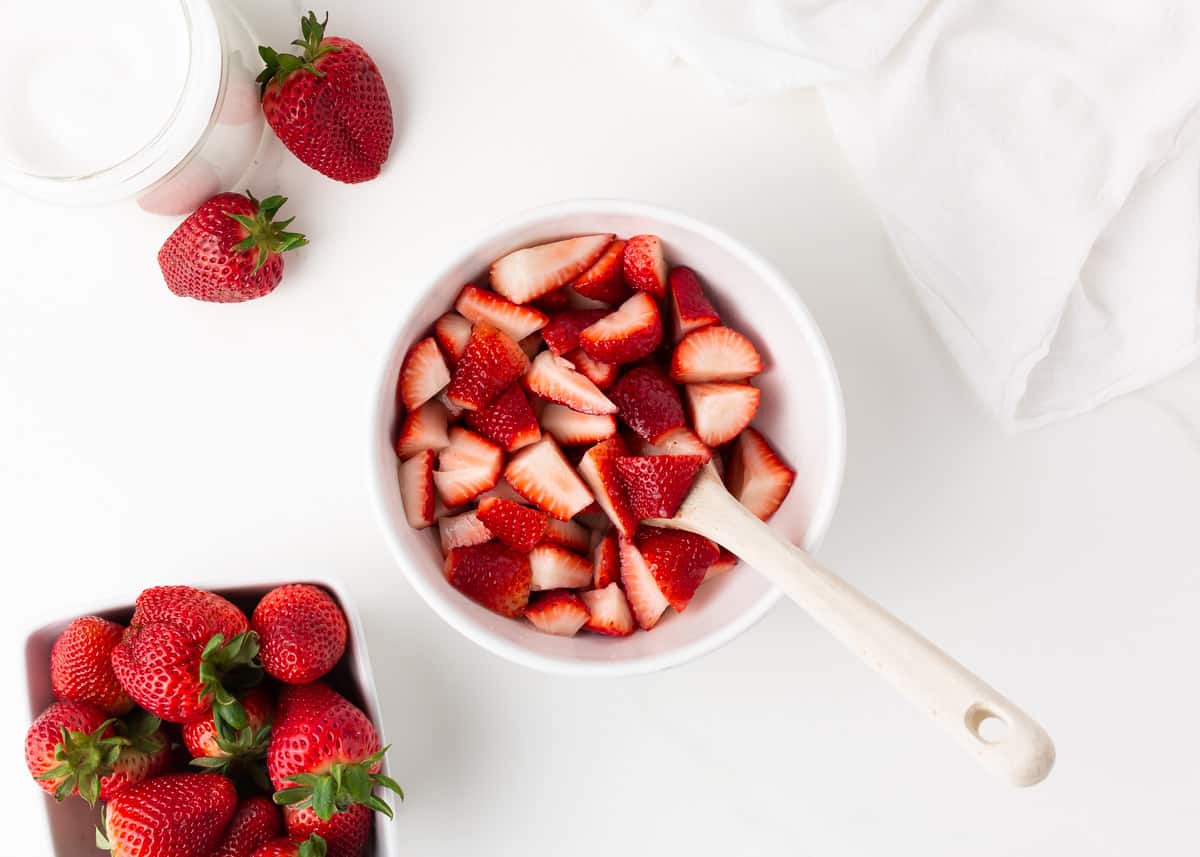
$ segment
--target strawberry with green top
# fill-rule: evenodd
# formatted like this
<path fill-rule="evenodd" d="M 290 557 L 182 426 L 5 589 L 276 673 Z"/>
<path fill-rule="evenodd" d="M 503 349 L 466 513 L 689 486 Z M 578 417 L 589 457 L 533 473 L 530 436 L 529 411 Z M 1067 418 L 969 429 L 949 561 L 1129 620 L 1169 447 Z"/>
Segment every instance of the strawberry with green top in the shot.
<path fill-rule="evenodd" d="M 314 834 L 303 840 L 287 837 L 274 839 L 266 843 L 253 853 L 252 857 L 327 857 L 328 853 L 326 841 L 318 834 Z"/>
<path fill-rule="evenodd" d="M 191 766 L 209 772 L 226 774 L 240 781 L 246 779 L 265 791 L 271 790 L 263 765 L 270 736 L 273 706 L 271 697 L 263 687 L 255 687 L 239 698 L 246 716 L 246 726 L 236 730 L 219 728 L 211 710 L 184 725 L 182 731 L 184 745 L 192 756 Z"/>

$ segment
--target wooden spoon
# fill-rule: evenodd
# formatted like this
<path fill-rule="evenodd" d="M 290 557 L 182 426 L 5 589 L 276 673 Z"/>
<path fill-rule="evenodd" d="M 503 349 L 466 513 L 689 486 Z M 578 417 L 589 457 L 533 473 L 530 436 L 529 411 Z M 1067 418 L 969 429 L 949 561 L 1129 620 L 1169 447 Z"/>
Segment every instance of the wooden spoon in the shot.
<path fill-rule="evenodd" d="M 866 596 L 818 564 L 807 552 L 787 542 L 738 502 L 725 488 L 711 463 L 704 467 L 674 519 L 647 520 L 650 525 L 696 532 L 725 547 L 769 579 L 862 660 L 886 678 L 918 708 L 927 714 L 985 768 L 1016 786 L 1031 786 L 1046 778 L 1056 758 L 1053 743 L 1041 726 L 1005 697 Z M 1002 735 L 984 737 L 980 727 L 993 717 L 1004 725 Z"/>

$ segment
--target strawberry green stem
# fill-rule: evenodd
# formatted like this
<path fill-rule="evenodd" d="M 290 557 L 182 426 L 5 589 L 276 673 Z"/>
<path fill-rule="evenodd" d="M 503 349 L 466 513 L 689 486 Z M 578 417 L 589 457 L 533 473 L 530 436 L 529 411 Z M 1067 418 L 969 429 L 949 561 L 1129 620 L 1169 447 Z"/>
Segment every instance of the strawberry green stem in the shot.
<path fill-rule="evenodd" d="M 259 46 L 259 53 L 265 64 L 264 70 L 257 77 L 263 91 L 273 79 L 281 88 L 291 74 L 301 71 L 320 77 L 326 76 L 315 64 L 325 54 L 342 51 L 341 45 L 323 44 L 325 28 L 328 22 L 328 12 L 323 21 L 319 21 L 311 10 L 301 21 L 302 38 L 291 41 L 291 45 L 303 48 L 303 53 L 299 56 L 287 53 L 280 53 L 269 46 Z"/>
<path fill-rule="evenodd" d="M 153 737 L 161 725 L 159 718 L 139 710 L 123 721 L 115 719 L 107 720 L 90 733 L 60 728 L 61 741 L 54 746 L 55 766 L 37 778 L 43 780 L 62 779 L 55 788 L 54 797 L 59 802 L 76 792 L 93 807 L 99 797 L 102 778 L 112 773 L 115 765 L 126 747 L 152 753 L 162 749 L 161 743 Z M 110 728 L 115 734 L 105 737 Z"/>
<path fill-rule="evenodd" d="M 295 218 L 290 218 L 277 222 L 273 221 L 274 216 L 286 201 L 286 197 L 274 195 L 259 202 L 248 189 L 245 194 L 257 208 L 255 215 L 245 215 L 228 212 L 224 213 L 239 223 L 247 232 L 246 238 L 234 245 L 233 249 L 240 252 L 247 252 L 257 249 L 257 258 L 254 270 L 256 273 L 272 254 L 277 254 L 308 244 L 306 237 L 299 233 L 287 232 L 286 228 Z"/>
<path fill-rule="evenodd" d="M 227 741 L 236 741 L 240 731 L 247 728 L 248 720 L 245 709 L 237 697 L 262 681 L 263 670 L 258 656 L 259 646 L 257 634 L 252 630 L 237 635 L 226 642 L 222 633 L 215 634 L 207 643 L 201 654 L 199 673 L 201 688 L 199 696 L 200 701 L 210 698 L 213 718 L 218 736 Z"/>
<path fill-rule="evenodd" d="M 370 768 L 380 761 L 390 747 L 385 747 L 359 763 L 337 763 L 324 774 L 301 773 L 288 778 L 296 785 L 276 791 L 273 797 L 275 804 L 302 808 L 311 806 L 318 818 L 325 821 L 355 804 L 362 804 L 391 818 L 394 814 L 390 806 L 372 792 L 377 787 L 393 791 L 403 800 L 403 790 L 393 779 L 381 773 L 370 773 Z"/>

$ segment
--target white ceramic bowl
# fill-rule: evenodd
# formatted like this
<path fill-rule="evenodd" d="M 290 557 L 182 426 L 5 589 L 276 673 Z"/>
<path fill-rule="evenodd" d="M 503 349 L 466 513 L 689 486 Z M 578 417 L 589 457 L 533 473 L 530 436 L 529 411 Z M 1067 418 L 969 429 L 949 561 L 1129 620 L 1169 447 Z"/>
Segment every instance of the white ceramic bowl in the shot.
<path fill-rule="evenodd" d="M 681 213 L 652 205 L 618 200 L 576 200 L 554 204 L 518 214 L 470 240 L 415 294 L 412 315 L 401 321 L 378 376 L 370 420 L 370 473 L 379 517 L 394 556 L 415 589 L 446 622 L 483 647 L 514 662 L 549 672 L 576 675 L 614 675 L 644 673 L 674 666 L 720 647 L 760 619 L 780 597 L 780 593 L 745 565 L 702 586 L 684 614 L 668 613 L 653 631 L 618 639 L 585 634 L 566 639 L 540 633 L 527 623 L 493 614 L 454 590 L 445 579 L 436 530 L 415 531 L 406 524 L 397 482 L 397 461 L 390 440 L 395 413 L 395 392 L 400 364 L 407 350 L 453 302 L 465 282 L 483 283 L 489 263 L 513 250 L 578 234 L 610 232 L 622 237 L 652 232 L 662 238 L 670 265 L 688 265 L 698 272 L 724 321 L 747 334 L 763 354 L 768 369 L 754 380 L 763 391 L 761 409 L 754 422 L 799 474 L 789 496 L 771 524 L 794 541 L 815 549 L 831 520 L 842 480 L 845 449 L 845 419 L 840 389 L 829 351 L 815 323 L 792 286 L 763 257 L 721 231 Z"/>

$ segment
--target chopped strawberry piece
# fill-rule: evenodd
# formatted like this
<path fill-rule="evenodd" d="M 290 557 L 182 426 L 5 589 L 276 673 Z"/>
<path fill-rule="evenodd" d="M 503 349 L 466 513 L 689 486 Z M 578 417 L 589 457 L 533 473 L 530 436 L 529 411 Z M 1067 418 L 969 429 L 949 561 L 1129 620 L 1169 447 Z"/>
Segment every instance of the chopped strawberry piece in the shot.
<path fill-rule="evenodd" d="M 455 312 L 448 312 L 439 318 L 434 325 L 434 336 L 451 368 L 455 366 L 465 350 L 472 328 L 472 322 Z"/>
<path fill-rule="evenodd" d="M 543 312 L 548 314 L 560 312 L 570 308 L 570 297 L 568 291 L 568 287 L 563 286 L 546 294 L 534 302 L 534 306 Z"/>
<path fill-rule="evenodd" d="M 544 542 L 561 546 L 573 551 L 582 552 L 589 550 L 590 544 L 590 537 L 586 528 L 572 520 L 563 521 L 552 518 L 547 521 L 548 524 L 544 538 Z"/>
<path fill-rule="evenodd" d="M 477 498 L 477 502 L 482 503 L 485 498 L 493 497 L 497 499 L 508 500 L 521 504 L 529 504 L 529 501 L 513 489 L 509 483 L 504 479 L 500 479 L 494 488 L 482 494 Z"/>
<path fill-rule="evenodd" d="M 456 426 L 449 431 L 450 444 L 438 453 L 438 469 L 434 474 L 433 478 L 439 494 L 448 507 L 453 508 L 464 504 L 479 494 L 494 487 L 498 481 L 503 461 L 503 453 L 499 446 L 479 435 L 461 427 Z"/>
<path fill-rule="evenodd" d="M 716 561 L 711 564 L 705 573 L 702 582 L 703 583 L 716 576 L 729 572 L 738 564 L 739 560 L 734 554 L 722 547 L 721 546 L 719 555 Z"/>
<path fill-rule="evenodd" d="M 538 441 L 542 437 L 538 421 L 520 384 L 514 382 L 488 405 L 478 410 L 467 412 L 465 424 L 500 446 L 506 452 L 513 452 Z"/>
<path fill-rule="evenodd" d="M 398 397 L 408 411 L 414 411 L 427 401 L 435 396 L 450 383 L 450 375 L 444 359 L 433 337 L 427 337 L 413 346 L 406 355 L 401 366 L 398 384 Z"/>
<path fill-rule="evenodd" d="M 563 445 L 591 444 L 613 436 L 617 429 L 615 417 L 608 415 L 599 415 L 583 414 L 556 403 L 548 403 L 541 413 L 541 427 Z"/>
<path fill-rule="evenodd" d="M 474 325 L 470 339 L 450 381 L 448 393 L 449 401 L 467 410 L 477 410 L 487 406 L 511 383 L 524 375 L 529 365 L 529 359 L 513 339 L 485 322 Z"/>
<path fill-rule="evenodd" d="M 447 553 L 454 548 L 482 544 L 492 539 L 493 535 L 489 529 L 480 519 L 475 510 L 471 510 L 455 516 L 438 519 L 439 532 L 443 553 Z"/>
<path fill-rule="evenodd" d="M 647 455 L 695 455 L 701 457 L 706 463 L 710 460 L 720 462 L 720 455 L 714 458 L 712 450 L 690 429 L 685 426 L 665 433 L 656 444 L 644 444 L 640 454 Z"/>
<path fill-rule="evenodd" d="M 608 315 L 608 310 L 595 309 L 591 310 L 571 310 L 559 313 L 553 316 L 541 332 L 543 340 L 556 355 L 563 355 L 579 347 L 580 341 L 580 333 L 586 328 Z"/>
<path fill-rule="evenodd" d="M 624 280 L 623 269 L 623 253 L 626 242 L 622 240 L 615 240 L 606 248 L 604 252 L 589 269 L 579 276 L 571 285 L 576 293 L 586 298 L 612 306 L 619 304 L 629 296 L 630 290 Z"/>
<path fill-rule="evenodd" d="M 542 511 L 508 500 L 487 497 L 481 500 L 478 507 L 478 518 L 494 536 L 515 549 L 527 553 L 543 541 L 547 528 L 547 515 Z"/>
<path fill-rule="evenodd" d="M 531 578 L 531 567 L 527 556 L 495 540 L 482 544 L 452 549 L 446 557 L 444 568 L 448 582 L 462 593 L 483 606 L 501 615 L 512 617 L 519 616 L 529 601 Z"/>
<path fill-rule="evenodd" d="M 690 601 L 703 579 L 707 570 L 719 558 L 719 549 L 716 544 L 702 536 L 689 532 L 643 527 L 638 533 L 636 544 L 662 594 L 677 612 L 682 612 Z"/>
<path fill-rule="evenodd" d="M 518 342 L 544 327 L 548 321 L 548 317 L 537 309 L 518 305 L 490 291 L 468 284 L 463 289 L 455 303 L 455 309 L 472 323 L 485 322 Z"/>
<path fill-rule="evenodd" d="M 616 467 L 616 459 L 628 454 L 628 450 L 622 438 L 618 435 L 594 446 L 585 453 L 579 464 L 579 473 L 591 488 L 597 502 L 621 535 L 632 536 L 639 520 L 633 515 Z"/>
<path fill-rule="evenodd" d="M 634 619 L 625 594 L 616 583 L 612 582 L 602 588 L 584 592 L 579 596 L 589 611 L 590 617 L 584 627 L 588 630 L 605 635 L 622 637 L 631 635 L 635 629 Z"/>
<path fill-rule="evenodd" d="M 431 526 L 435 518 L 435 509 L 433 471 L 435 454 L 433 450 L 426 450 L 416 454 L 398 466 L 398 475 L 401 498 L 407 520 L 410 526 L 416 529 L 421 529 Z"/>
<path fill-rule="evenodd" d="M 700 456 L 653 456 L 623 457 L 616 458 L 616 467 L 626 493 L 632 513 L 638 519 L 673 517 L 690 490 L 692 484 L 704 461 Z"/>
<path fill-rule="evenodd" d="M 604 310 L 609 313 L 612 308 L 608 303 L 602 302 L 582 295 L 575 291 L 571 286 L 566 287 L 568 308 L 575 310 L 590 310 L 595 309 Z"/>
<path fill-rule="evenodd" d="M 760 433 L 752 428 L 747 428 L 733 444 L 726 481 L 731 494 L 753 513 L 762 520 L 768 520 L 784 501 L 795 479 L 795 471 L 783 462 Z"/>
<path fill-rule="evenodd" d="M 764 365 L 761 357 L 749 339 L 737 331 L 721 326 L 708 326 L 690 333 L 676 346 L 671 361 L 670 378 L 678 383 L 690 383 L 742 381 L 762 372 Z"/>
<path fill-rule="evenodd" d="M 572 592 L 559 590 L 548 592 L 534 598 L 524 612 L 525 617 L 540 631 L 559 636 L 574 636 L 589 620 L 590 612 L 577 595 Z"/>
<path fill-rule="evenodd" d="M 490 281 L 494 290 L 515 303 L 524 304 L 551 292 L 575 279 L 596 261 L 615 237 L 611 234 L 576 237 L 514 251 L 493 263 L 490 270 Z"/>
<path fill-rule="evenodd" d="M 547 590 L 564 588 L 571 589 L 582 588 L 591 585 L 593 574 L 592 562 L 586 558 L 555 544 L 544 543 L 534 548 L 529 554 L 530 565 L 532 571 L 531 586 L 533 590 Z"/>
<path fill-rule="evenodd" d="M 650 630 L 655 626 L 669 605 L 669 601 L 661 591 L 650 568 L 637 546 L 630 540 L 621 537 L 619 542 L 620 552 L 620 573 L 628 603 L 639 626 L 645 630 Z"/>
<path fill-rule="evenodd" d="M 671 269 L 669 276 L 669 287 L 671 299 L 673 330 L 677 342 L 691 332 L 711 325 L 720 324 L 720 318 L 705 294 L 698 277 L 692 269 L 682 266 Z"/>
<path fill-rule="evenodd" d="M 748 384 L 728 383 L 701 383 L 685 385 L 685 394 L 695 431 L 701 441 L 711 447 L 719 446 L 731 440 L 747 427 L 757 412 L 761 395 L 758 389 Z"/>
<path fill-rule="evenodd" d="M 398 457 L 404 460 L 419 452 L 429 449 L 439 450 L 449 445 L 447 429 L 447 411 L 440 402 L 433 400 L 427 402 L 408 414 L 402 424 L 396 440 L 395 447 Z"/>
<path fill-rule="evenodd" d="M 623 272 L 626 283 L 636 289 L 650 294 L 658 301 L 666 297 L 668 272 L 661 241 L 656 235 L 638 235 L 627 240 L 623 253 Z"/>
<path fill-rule="evenodd" d="M 619 372 L 619 367 L 614 364 L 603 363 L 592 359 L 581 349 L 577 349 L 565 355 L 565 359 L 573 365 L 578 372 L 586 377 L 601 390 L 607 390 L 617 379 Z"/>
<path fill-rule="evenodd" d="M 619 543 L 616 533 L 610 531 L 602 536 L 592 549 L 593 579 L 592 585 L 594 589 L 602 589 L 620 579 L 619 559 Z"/>
<path fill-rule="evenodd" d="M 661 344 L 663 333 L 660 313 L 654 299 L 646 292 L 639 292 L 628 299 L 616 310 L 585 328 L 580 334 L 580 344 L 584 352 L 594 360 L 614 364 L 623 364 L 637 361 L 651 354 Z"/>
<path fill-rule="evenodd" d="M 685 426 L 686 422 L 682 404 L 675 387 L 663 371 L 655 366 L 639 366 L 629 371 L 612 387 L 610 398 L 618 406 L 620 419 L 642 438 L 652 444 L 658 443 L 667 433 Z"/>
<path fill-rule="evenodd" d="M 564 521 L 568 520 L 592 502 L 594 498 L 551 438 L 544 437 L 541 441 L 523 449 L 512 458 L 504 472 L 505 479 L 516 491 L 552 516 Z"/>
<path fill-rule="evenodd" d="M 582 413 L 597 414 L 612 414 L 618 409 L 592 382 L 575 370 L 571 363 L 549 351 L 544 351 L 535 358 L 525 377 L 525 383 L 529 390 L 547 400 L 561 404 Z"/>

